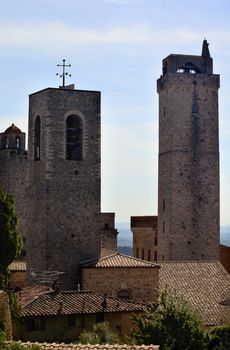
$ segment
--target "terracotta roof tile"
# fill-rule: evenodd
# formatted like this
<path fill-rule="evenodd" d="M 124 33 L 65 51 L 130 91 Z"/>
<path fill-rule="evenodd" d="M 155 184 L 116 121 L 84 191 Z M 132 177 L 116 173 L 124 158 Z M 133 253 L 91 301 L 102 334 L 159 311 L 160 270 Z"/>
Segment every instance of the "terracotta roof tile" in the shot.
<path fill-rule="evenodd" d="M 115 252 L 110 255 L 96 259 L 92 259 L 87 261 L 82 262 L 82 265 L 84 268 L 87 267 L 101 268 L 101 267 L 105 268 L 118 267 L 147 268 L 159 268 L 159 265 L 155 263 L 129 256 L 124 255 L 116 252 Z"/>
<path fill-rule="evenodd" d="M 41 294 L 26 302 L 23 298 L 23 294 L 27 294 L 26 288 L 24 292 L 19 292 L 19 302 L 21 306 L 21 316 L 27 317 L 34 316 L 49 316 L 54 315 L 89 314 L 101 312 L 115 312 L 142 311 L 144 308 L 144 304 L 139 303 L 107 296 L 98 293 L 85 291 L 69 291 L 51 292 L 46 290 Z"/>
<path fill-rule="evenodd" d="M 14 260 L 9 266 L 10 271 L 26 271 L 26 262 L 22 260 Z"/>
<path fill-rule="evenodd" d="M 201 315 L 206 325 L 217 325 L 223 323 L 230 323 L 230 306 L 227 301 L 230 299 L 230 276 L 219 261 L 188 261 L 186 262 L 162 262 L 160 271 L 159 272 L 159 276 L 160 288 L 162 289 L 167 286 L 178 291 Z"/>
<path fill-rule="evenodd" d="M 9 133 L 7 134 L 12 133 L 21 133 L 21 131 L 18 127 L 13 124 L 15 123 L 12 123 L 12 125 L 6 129 L 4 133 Z"/>
<path fill-rule="evenodd" d="M 159 346 L 155 345 L 131 345 L 123 344 L 125 345 L 115 344 L 112 345 L 108 344 L 101 345 L 81 344 L 77 344 L 73 343 L 67 344 L 63 343 L 57 344 L 59 343 L 39 343 L 23 342 L 19 341 L 18 343 L 24 347 L 25 349 L 32 346 L 33 344 L 39 346 L 40 350 L 52 350 L 50 349 L 57 350 L 110 350 L 108 349 L 115 350 L 159 350 Z"/>

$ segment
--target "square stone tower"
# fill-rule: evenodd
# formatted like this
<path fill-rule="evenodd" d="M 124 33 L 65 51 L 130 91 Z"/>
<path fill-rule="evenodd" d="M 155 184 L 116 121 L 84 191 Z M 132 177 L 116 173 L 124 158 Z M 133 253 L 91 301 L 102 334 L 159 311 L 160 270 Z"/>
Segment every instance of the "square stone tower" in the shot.
<path fill-rule="evenodd" d="M 100 252 L 100 115 L 100 92 L 77 90 L 66 88 L 48 88 L 30 95 L 29 100 L 29 134 L 28 139 L 30 216 L 29 214 L 28 234 L 26 243 L 28 275 L 28 279 L 33 282 L 44 282 L 49 275 L 54 279 L 58 279 L 62 289 L 76 289 L 79 282 L 79 263 L 83 260 L 98 257 Z"/>
<path fill-rule="evenodd" d="M 219 75 L 213 74 L 212 61 L 206 39 L 204 39 L 201 56 L 171 54 L 163 60 L 163 74 L 157 82 L 157 89 L 159 96 L 159 172 L 158 205 L 158 260 L 211 260 L 219 258 L 219 152 L 218 129 L 218 99 Z"/>

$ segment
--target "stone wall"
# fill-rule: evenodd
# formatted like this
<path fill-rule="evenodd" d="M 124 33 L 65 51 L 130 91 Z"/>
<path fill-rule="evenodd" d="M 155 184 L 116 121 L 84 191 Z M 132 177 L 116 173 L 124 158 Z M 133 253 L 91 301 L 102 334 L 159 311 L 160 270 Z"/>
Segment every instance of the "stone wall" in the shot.
<path fill-rule="evenodd" d="M 96 291 L 102 293 L 106 293 L 111 296 L 118 297 L 119 291 L 127 291 L 129 295 L 131 300 L 142 302 L 150 302 L 154 300 L 156 296 L 155 289 L 159 287 L 159 267 L 149 268 L 139 268 L 135 267 L 131 268 L 120 267 L 115 268 L 82 268 L 82 290 L 91 290 Z"/>
<path fill-rule="evenodd" d="M 28 194 L 27 190 L 28 186 L 28 169 L 27 152 L 23 150 L 17 150 L 5 149 L 0 151 L 0 187 L 4 192 L 11 193 L 14 197 L 16 211 L 18 218 L 18 227 L 19 231 L 24 239 L 26 240 L 27 233 L 28 207 Z"/>
<path fill-rule="evenodd" d="M 19 340 L 37 342 L 42 342 L 46 341 L 51 342 L 73 342 L 77 341 L 78 336 L 85 330 L 91 330 L 97 321 L 97 314 L 84 314 L 80 315 L 76 315 L 76 322 L 75 327 L 68 327 L 68 316 L 45 317 L 45 326 L 43 330 L 29 331 L 26 325 L 29 318 L 23 320 L 23 323 L 19 320 L 14 320 L 14 339 Z M 103 313 L 104 322 L 105 321 L 109 322 L 110 328 L 121 336 L 126 336 L 131 335 L 132 329 L 134 328 L 134 324 L 132 318 L 133 314 L 141 314 L 142 311 L 129 312 L 123 312 Z M 37 317 L 38 322 L 39 324 L 39 317 Z M 102 314 L 99 315 L 102 317 Z"/>
<path fill-rule="evenodd" d="M 78 278 L 78 268 L 80 261 L 99 256 L 100 248 L 100 92 L 49 88 L 29 96 L 29 142 L 28 146 L 30 191 L 29 198 L 31 204 L 30 208 L 28 228 L 29 233 L 27 242 L 28 246 L 27 263 L 28 276 L 31 283 L 34 277 L 41 275 L 40 282 L 45 280 L 44 273 L 52 271 L 54 279 L 59 279 L 61 287 L 65 289 L 77 288 Z M 79 117 L 83 126 L 83 153 L 82 160 L 66 160 L 66 121 L 68 117 L 73 115 Z M 40 134 L 40 145 L 39 160 L 35 156 L 35 120 L 39 117 L 41 121 Z"/>
<path fill-rule="evenodd" d="M 26 287 L 27 285 L 26 271 L 12 271 L 10 272 L 9 287 L 11 289 L 18 289 L 18 288 L 22 289 Z"/>

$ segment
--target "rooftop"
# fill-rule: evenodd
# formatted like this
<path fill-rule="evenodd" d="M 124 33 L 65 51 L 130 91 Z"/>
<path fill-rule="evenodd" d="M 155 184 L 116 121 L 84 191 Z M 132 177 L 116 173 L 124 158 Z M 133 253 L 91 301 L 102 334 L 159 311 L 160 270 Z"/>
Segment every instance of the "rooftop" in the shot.
<path fill-rule="evenodd" d="M 15 123 L 12 123 L 12 125 L 6 129 L 4 133 L 10 134 L 14 133 L 12 134 L 16 133 L 15 134 L 21 133 L 21 131 L 18 127 L 13 124 Z"/>
<path fill-rule="evenodd" d="M 9 268 L 11 272 L 14 271 L 26 271 L 26 262 L 22 260 L 14 260 L 9 266 Z"/>
<path fill-rule="evenodd" d="M 193 308 L 197 310 L 203 319 L 206 325 L 218 325 L 222 323 L 230 323 L 230 303 L 228 302 L 230 298 L 230 276 L 219 261 L 187 261 L 185 262 L 162 262 L 160 271 L 159 272 L 159 278 L 160 288 L 162 289 L 167 286 L 178 291 L 190 304 Z"/>
<path fill-rule="evenodd" d="M 159 268 L 159 265 L 155 263 L 129 256 L 124 255 L 116 252 L 111 252 L 111 255 L 105 256 L 97 259 L 93 259 L 86 261 L 82 262 L 82 266 L 85 268 L 91 267 L 89 268 L 155 268 Z"/>
<path fill-rule="evenodd" d="M 86 314 L 91 314 L 103 312 L 107 313 L 114 312 L 123 312 L 142 311 L 144 308 L 144 304 L 120 299 L 89 291 L 63 291 L 57 292 L 49 290 L 47 288 L 42 291 L 40 286 L 32 288 L 32 293 L 29 287 L 18 293 L 19 297 L 19 303 L 21 307 L 20 315 L 25 317 L 42 316 L 67 315 Z M 36 293 L 36 289 L 37 288 L 37 295 Z"/>
<path fill-rule="evenodd" d="M 20 342 L 21 341 L 17 342 L 24 347 L 26 348 L 30 347 L 34 344 L 39 346 L 40 350 L 159 350 L 159 346 L 155 345 L 131 345 L 123 344 L 125 345 L 115 344 L 111 345 L 107 344 L 103 345 L 95 344 L 96 345 L 86 344 L 88 345 L 82 344 L 77 344 L 69 343 L 71 344 L 59 343 L 61 344 L 55 343 L 42 343 Z"/>

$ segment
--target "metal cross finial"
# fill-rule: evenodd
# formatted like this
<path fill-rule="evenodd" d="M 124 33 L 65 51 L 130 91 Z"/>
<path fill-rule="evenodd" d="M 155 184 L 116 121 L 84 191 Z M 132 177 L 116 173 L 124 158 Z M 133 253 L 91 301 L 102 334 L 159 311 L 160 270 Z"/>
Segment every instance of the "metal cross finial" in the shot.
<path fill-rule="evenodd" d="M 65 59 L 63 59 L 63 64 L 57 64 L 57 66 L 63 67 L 63 70 L 62 74 L 56 73 L 56 75 L 60 76 L 61 79 L 62 77 L 62 86 L 59 87 L 65 87 L 65 76 L 67 76 L 72 77 L 70 76 L 72 75 L 67 72 L 65 72 L 65 67 L 71 67 L 71 64 L 65 64 Z"/>

